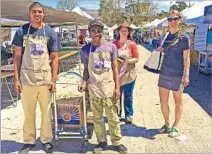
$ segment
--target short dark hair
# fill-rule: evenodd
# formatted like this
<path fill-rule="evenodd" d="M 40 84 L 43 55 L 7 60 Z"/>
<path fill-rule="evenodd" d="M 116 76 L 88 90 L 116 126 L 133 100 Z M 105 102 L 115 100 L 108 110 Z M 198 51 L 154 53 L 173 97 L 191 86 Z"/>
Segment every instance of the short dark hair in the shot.
<path fill-rule="evenodd" d="M 42 4 L 38 2 L 33 2 L 29 7 L 29 13 L 35 5 L 36 6 L 43 8 L 42 9 L 44 13 L 44 9 Z"/>

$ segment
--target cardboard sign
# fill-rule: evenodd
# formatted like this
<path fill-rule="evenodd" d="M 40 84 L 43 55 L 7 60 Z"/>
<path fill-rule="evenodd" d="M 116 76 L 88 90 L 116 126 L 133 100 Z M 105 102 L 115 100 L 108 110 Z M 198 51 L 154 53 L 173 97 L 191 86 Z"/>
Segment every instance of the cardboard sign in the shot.
<path fill-rule="evenodd" d="M 1 41 L 3 42 L 12 40 L 11 39 L 11 28 L 1 28 Z"/>

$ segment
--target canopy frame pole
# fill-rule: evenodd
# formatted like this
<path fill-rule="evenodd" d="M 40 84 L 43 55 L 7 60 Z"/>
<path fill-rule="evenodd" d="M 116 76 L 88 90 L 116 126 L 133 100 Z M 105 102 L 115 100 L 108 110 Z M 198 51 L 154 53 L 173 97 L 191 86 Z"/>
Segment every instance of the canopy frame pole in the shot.
<path fill-rule="evenodd" d="M 79 59 L 79 73 L 82 77 L 82 73 L 81 62 L 81 58 L 80 53 L 81 55 L 79 45 L 78 35 L 78 31 L 77 24 L 78 24 L 77 19 L 77 14 L 75 11 L 75 28 L 76 36 L 77 44 L 77 48 Z"/>

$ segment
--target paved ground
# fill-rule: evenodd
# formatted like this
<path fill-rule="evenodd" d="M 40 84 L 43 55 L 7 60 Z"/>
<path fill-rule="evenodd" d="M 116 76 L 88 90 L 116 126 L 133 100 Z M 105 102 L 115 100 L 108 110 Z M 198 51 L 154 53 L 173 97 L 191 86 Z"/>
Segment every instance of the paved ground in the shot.
<path fill-rule="evenodd" d="M 133 125 L 121 125 L 123 137 L 123 143 L 128 147 L 129 153 L 204 153 L 212 153 L 212 121 L 211 117 L 212 113 L 211 90 L 211 76 L 206 76 L 202 74 L 197 74 L 197 69 L 194 67 L 191 68 L 191 83 L 190 87 L 185 89 L 184 98 L 184 111 L 179 128 L 182 135 L 186 135 L 188 139 L 183 142 L 173 138 L 169 138 L 167 134 L 157 134 L 157 129 L 161 127 L 164 123 L 160 108 L 157 83 L 158 79 L 158 75 L 147 71 L 142 68 L 151 53 L 143 47 L 139 46 L 140 56 L 140 60 L 137 65 L 138 75 L 135 88 L 134 99 L 135 116 Z M 23 113 L 20 101 L 17 107 L 8 107 L 1 110 L 1 145 L 2 153 L 16 152 L 20 149 L 22 141 L 22 137 Z M 66 139 L 60 141 L 60 145 L 55 150 L 55 152 L 75 153 L 82 152 L 83 141 Z M 92 135 L 87 148 L 87 153 L 91 153 L 96 143 L 95 134 Z M 174 104 L 172 96 L 170 94 L 170 103 L 171 115 L 170 117 L 172 123 L 174 119 Z M 33 149 L 33 153 L 42 153 L 42 147 L 38 138 L 37 142 L 37 146 Z M 37 133 L 39 136 L 40 126 L 40 112 L 38 108 L 37 112 Z M 107 150 L 103 153 L 112 153 L 112 147 L 108 146 Z M 108 136 L 109 146 L 111 143 Z"/>

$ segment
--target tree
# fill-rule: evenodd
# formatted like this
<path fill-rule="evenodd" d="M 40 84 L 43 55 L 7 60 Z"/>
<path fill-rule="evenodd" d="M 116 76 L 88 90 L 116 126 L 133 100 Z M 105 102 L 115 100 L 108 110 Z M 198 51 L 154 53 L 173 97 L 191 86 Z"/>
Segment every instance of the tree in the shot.
<path fill-rule="evenodd" d="M 117 4 L 117 0 L 100 0 L 100 5 L 99 14 L 101 18 L 102 21 L 108 25 L 112 26 L 117 23 L 119 24 L 120 23 L 124 20 L 122 19 L 126 19 L 126 18 L 123 11 L 119 8 L 118 8 Z"/>
<path fill-rule="evenodd" d="M 186 8 L 188 7 L 186 3 L 183 1 L 177 1 L 175 5 L 174 3 L 170 8 L 170 10 L 178 10 L 180 12 Z"/>
<path fill-rule="evenodd" d="M 153 20 L 157 15 L 157 6 L 150 0 L 141 0 L 143 1 L 135 0 L 126 0 L 126 5 L 125 9 L 122 9 L 118 7 L 119 5 L 118 6 L 120 0 L 100 0 L 100 5 L 99 14 L 103 22 L 109 25 L 119 24 L 127 20 L 136 25 L 140 25 L 146 22 Z"/>
<path fill-rule="evenodd" d="M 163 18 L 168 16 L 168 12 L 162 10 L 157 16 L 158 19 L 163 19 Z"/>

